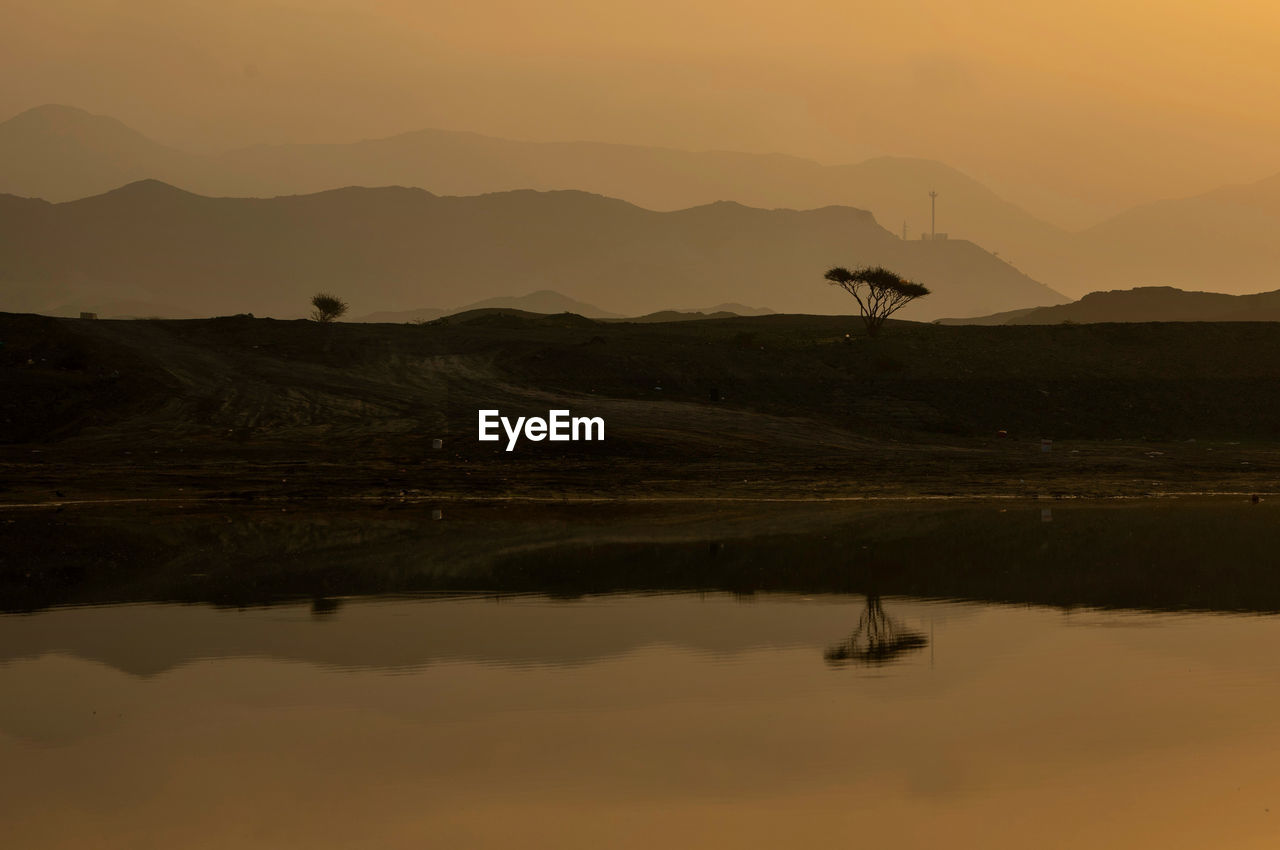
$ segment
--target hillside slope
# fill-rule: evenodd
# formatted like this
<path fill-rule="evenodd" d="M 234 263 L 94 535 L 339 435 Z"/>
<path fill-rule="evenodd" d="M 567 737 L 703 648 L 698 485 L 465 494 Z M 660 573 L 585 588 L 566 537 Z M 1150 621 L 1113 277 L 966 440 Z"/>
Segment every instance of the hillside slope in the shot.
<path fill-rule="evenodd" d="M 1055 324 L 1063 322 L 1088 323 L 1123 322 L 1280 322 L 1280 291 L 1241 295 L 1232 295 L 1214 292 L 1190 292 L 1170 287 L 1140 287 L 1133 289 L 1091 293 L 1078 301 L 1060 305 L 1015 311 L 968 319 L 940 319 L 940 324 Z"/>
<path fill-rule="evenodd" d="M 1068 238 L 1057 257 L 1047 257 L 1044 263 L 1063 270 L 1058 273 L 1092 287 L 1170 286 L 1190 290 L 1208 289 L 1237 294 L 1280 289 L 1280 174 L 1251 184 L 1227 186 L 1198 196 L 1166 200 L 1138 206 Z"/>
<path fill-rule="evenodd" d="M 205 195 L 255 197 L 315 193 L 346 185 L 419 187 L 441 195 L 467 195 L 523 189 L 548 190 L 573 189 L 620 198 L 649 209 L 672 211 L 728 199 L 749 206 L 806 209 L 846 204 L 871 211 L 894 234 L 907 222 L 912 238 L 929 228 L 929 190 L 941 193 L 939 229 L 1021 259 L 1030 247 L 1054 241 L 1062 232 L 1003 199 L 977 181 L 940 162 L 903 157 L 881 157 L 858 163 L 829 166 L 798 157 L 715 151 L 693 151 L 597 142 L 525 142 L 454 131 L 431 129 L 345 144 L 258 145 L 206 157 L 166 148 L 110 119 L 70 107 L 50 105 L 31 109 L 0 125 L 0 191 L 59 202 L 98 194 L 128 182 L 153 178 Z"/>
<path fill-rule="evenodd" d="M 95 321 L 0 314 L 0 504 L 107 498 L 313 499 L 656 498 L 699 499 L 967 495 L 1138 495 L 1181 491 L 1272 492 L 1280 475 L 1280 337 L 1270 323 L 952 327 L 893 322 L 879 340 L 867 340 L 851 317 L 773 316 L 664 323 L 597 322 L 573 315 L 545 316 L 485 310 L 427 325 L 334 324 L 242 318 L 184 321 Z M 498 409 L 508 416 L 545 416 L 551 408 L 602 417 L 607 423 L 604 442 L 522 442 L 514 452 L 475 438 L 479 409 Z M 1054 451 L 1041 452 L 1042 437 L 1055 438 Z"/>
<path fill-rule="evenodd" d="M 1103 288 L 1166 286 L 1240 293 L 1280 288 L 1280 174 L 1249 184 L 1226 186 L 1201 195 L 1142 204 L 1076 233 L 1068 232 L 1003 199 L 980 182 L 940 162 L 903 157 L 881 157 L 853 164 L 825 165 L 798 157 L 713 151 L 700 152 L 593 142 L 525 142 L 454 131 L 431 129 L 345 144 L 258 145 L 214 155 L 198 155 L 162 146 L 110 118 L 52 104 L 32 109 L 0 123 L 0 192 L 58 202 L 87 197 L 136 180 L 156 179 L 209 196 L 261 197 L 314 193 L 348 185 L 420 187 L 442 195 L 465 195 L 516 190 L 578 190 L 619 198 L 649 209 L 670 211 L 727 200 L 755 207 L 808 209 L 841 204 L 869 210 L 884 227 L 900 236 L 904 223 L 912 240 L 930 228 L 929 190 L 939 191 L 937 230 L 983 245 L 1039 281 L 1074 296 Z"/>
<path fill-rule="evenodd" d="M 570 314 L 544 316 L 508 310 L 476 310 L 423 325 L 331 324 L 236 317 L 201 320 L 92 321 L 0 313 L 0 372 L 10 417 L 5 441 L 60 438 L 103 426 L 116 434 L 207 435 L 248 429 L 263 439 L 338 438 L 445 431 L 473 439 L 477 407 L 541 406 L 571 398 L 579 405 L 608 406 L 650 438 L 663 434 L 679 446 L 715 439 L 714 419 L 726 433 L 750 434 L 740 419 L 748 413 L 784 417 L 859 437 L 943 434 L 990 436 L 999 427 L 1021 437 L 1050 435 L 1086 439 L 1153 437 L 1280 438 L 1280 337 L 1274 323 L 1182 323 L 969 327 L 892 322 L 879 339 L 866 339 L 856 317 L 779 315 L 671 322 L 595 321 Z M 73 412 L 41 417 L 62 402 L 83 404 L 88 420 Z"/>
<path fill-rule="evenodd" d="M 621 201 L 579 192 L 513 192 L 470 197 L 441 197 L 415 188 L 349 189 L 268 199 L 207 198 L 155 181 L 141 181 L 99 196 L 60 204 L 0 195 L 0 306 L 17 311 L 77 313 L 105 300 L 128 299 L 172 304 L 195 315 L 250 313 L 286 317 L 304 315 L 312 293 L 331 289 L 351 302 L 353 314 L 416 309 L 425 304 L 458 304 L 508 295 L 512 288 L 552 290 L 613 313 L 639 315 L 693 301 L 766 303 L 783 310 L 824 313 L 848 311 L 849 297 L 822 282 L 822 273 L 830 266 L 881 263 L 928 284 L 935 293 L 902 315 L 919 317 L 980 313 L 1059 302 L 1065 299 L 967 241 L 904 242 L 878 226 L 868 212 L 841 206 L 805 211 L 754 209 L 726 202 L 669 213 L 651 212 Z"/>
<path fill-rule="evenodd" d="M 73 107 L 49 105 L 29 110 L 0 123 L 0 192 L 21 196 L 57 200 L 70 200 L 101 193 L 129 182 L 148 177 L 197 181 L 209 170 L 201 157 L 161 145 L 113 118 L 91 114 Z"/>

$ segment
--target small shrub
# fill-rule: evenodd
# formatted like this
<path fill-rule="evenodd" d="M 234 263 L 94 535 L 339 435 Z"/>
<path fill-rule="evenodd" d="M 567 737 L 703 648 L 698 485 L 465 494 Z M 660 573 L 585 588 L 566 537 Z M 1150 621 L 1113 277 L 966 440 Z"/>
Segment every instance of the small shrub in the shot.
<path fill-rule="evenodd" d="M 312 319 L 319 322 L 330 322 L 345 314 L 348 309 L 348 304 L 336 296 L 328 293 L 318 293 L 310 300 L 314 309 L 311 315 Z"/>

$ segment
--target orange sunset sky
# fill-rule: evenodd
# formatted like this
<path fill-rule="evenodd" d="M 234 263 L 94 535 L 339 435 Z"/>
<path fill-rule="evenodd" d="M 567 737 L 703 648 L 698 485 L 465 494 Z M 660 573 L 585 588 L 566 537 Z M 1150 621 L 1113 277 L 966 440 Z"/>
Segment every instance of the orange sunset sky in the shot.
<path fill-rule="evenodd" d="M 1242 1 L 1130 3 L 913 2 L 701 0 L 470 0 L 464 3 L 346 0 L 0 0 L 0 119 L 45 102 L 64 103 L 112 116 L 165 143 L 202 152 L 261 142 L 349 141 L 427 127 L 467 130 L 520 139 L 602 141 L 793 154 L 835 163 L 888 154 L 934 158 L 955 166 L 1052 222 L 1077 227 L 1136 203 L 1266 177 L 1280 170 L 1280 4 Z"/>

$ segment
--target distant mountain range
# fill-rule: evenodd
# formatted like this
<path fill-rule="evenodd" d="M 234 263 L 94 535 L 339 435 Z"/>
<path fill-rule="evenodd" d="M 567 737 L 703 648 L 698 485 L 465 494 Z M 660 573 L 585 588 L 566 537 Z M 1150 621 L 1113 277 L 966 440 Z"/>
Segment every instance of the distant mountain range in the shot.
<path fill-rule="evenodd" d="M 1202 195 L 1141 205 L 1080 232 L 1066 232 L 1009 203 L 973 179 L 939 162 L 884 156 L 857 164 L 828 166 L 797 157 L 721 152 L 697 152 L 593 142 L 522 142 L 444 130 L 426 130 L 346 144 L 303 144 L 249 147 L 214 155 L 194 154 L 161 145 L 115 120 L 71 107 L 50 105 L 28 110 L 0 124 L 0 192 L 58 202 L 97 195 L 141 179 L 155 179 L 207 196 L 258 197 L 314 193 L 347 186 L 407 186 L 445 195 L 469 195 L 517 190 L 578 190 L 618 198 L 651 210 L 679 210 L 725 200 L 761 208 L 815 209 L 834 204 L 869 210 L 887 231 L 913 241 L 929 227 L 929 190 L 938 191 L 938 230 L 977 243 L 1053 289 L 1078 294 L 1099 289 L 1154 285 L 1244 293 L 1280 287 L 1280 175 L 1251 184 L 1225 187 Z"/>
<path fill-rule="evenodd" d="M 519 189 L 551 190 L 574 189 L 619 198 L 649 209 L 671 211 L 727 199 L 755 207 L 808 209 L 831 205 L 851 205 L 872 211 L 886 228 L 901 235 L 901 223 L 909 221 L 912 238 L 929 226 L 929 190 L 940 192 L 941 224 L 954 235 L 994 247 L 1053 239 L 1060 231 L 1005 201 L 973 179 L 937 161 L 887 156 L 856 164 L 829 166 L 798 157 L 714 151 L 700 152 L 593 142 L 523 142 L 434 128 L 348 144 L 259 145 L 214 155 L 197 155 L 161 145 L 115 120 L 68 106 L 48 105 L 28 110 L 0 124 L 0 192 L 61 202 L 98 194 L 141 179 L 157 179 L 203 195 L 257 197 L 312 193 L 347 186 L 410 186 L 448 195 L 468 195 Z"/>
<path fill-rule="evenodd" d="M 1186 291 L 1170 287 L 1142 287 L 1127 290 L 1094 292 L 1075 302 L 1060 305 L 1010 311 L 968 319 L 941 319 L 939 324 L 967 324 L 990 325 L 1001 324 L 1042 325 L 1066 322 L 1087 323 L 1121 322 L 1280 321 L 1280 290 L 1247 295 L 1233 295 L 1210 292 Z"/>
<path fill-rule="evenodd" d="M 761 210 L 725 202 L 664 214 L 588 193 L 519 191 L 471 197 L 440 197 L 416 188 L 352 188 L 269 199 L 208 198 L 155 181 L 141 181 L 95 197 L 62 203 L 0 195 L 0 310 L 73 313 L 112 300 L 164 304 L 194 316 L 245 312 L 282 317 L 306 315 L 311 294 L 328 289 L 349 300 L 355 316 L 371 309 L 409 310 L 423 304 L 447 304 L 506 296 L 514 286 L 549 289 L 619 315 L 641 315 L 679 303 L 737 301 L 767 303 L 788 312 L 853 313 L 853 300 L 821 279 L 829 266 L 880 262 L 927 284 L 936 292 L 901 315 L 915 318 L 983 313 L 1067 300 L 967 241 L 904 242 L 877 225 L 868 212 L 840 206 L 809 211 Z"/>
<path fill-rule="evenodd" d="M 904 220 L 912 239 L 929 226 L 929 190 L 939 191 L 940 229 L 1019 258 L 1014 246 L 1055 245 L 1063 233 L 1003 199 L 974 180 L 939 161 L 884 156 L 857 164 L 830 166 L 797 157 L 726 152 L 694 152 L 651 147 L 585 142 L 536 143 L 493 138 L 471 133 L 431 129 L 347 144 L 300 144 L 250 147 L 215 155 L 197 155 L 161 145 L 115 120 L 66 106 L 49 105 L 31 109 L 0 124 L 0 192 L 63 202 L 103 193 L 127 183 L 151 178 L 209 196 L 264 197 L 312 193 L 348 186 L 407 186 L 447 195 L 468 195 L 523 189 L 548 190 L 575 189 L 622 199 L 649 209 L 670 211 L 727 200 L 762 208 L 812 209 L 830 205 L 848 205 L 870 210 L 887 229 L 901 236 Z"/>
<path fill-rule="evenodd" d="M 1280 174 L 1251 184 L 1227 186 L 1198 196 L 1161 201 L 1140 206 L 1072 236 L 1064 244 L 1059 255 L 1043 257 L 1041 264 L 1062 270 L 1056 273 L 1087 283 L 1093 288 L 1158 285 L 1193 290 L 1212 289 L 1238 295 L 1280 288 Z"/>

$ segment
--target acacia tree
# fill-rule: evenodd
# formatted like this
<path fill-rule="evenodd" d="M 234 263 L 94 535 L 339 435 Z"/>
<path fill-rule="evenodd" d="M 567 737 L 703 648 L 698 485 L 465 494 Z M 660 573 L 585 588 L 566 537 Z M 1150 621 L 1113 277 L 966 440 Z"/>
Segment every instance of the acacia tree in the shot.
<path fill-rule="evenodd" d="M 911 301 L 929 294 L 930 290 L 921 284 L 904 279 L 895 273 L 879 266 L 858 268 L 852 271 L 839 266 L 828 270 L 824 277 L 830 284 L 840 286 L 857 300 L 868 334 L 872 336 L 877 335 L 882 325 L 892 314 Z"/>
<path fill-rule="evenodd" d="M 314 309 L 311 315 L 312 319 L 319 322 L 330 322 L 344 314 L 348 308 L 348 304 L 336 296 L 328 293 L 318 293 L 310 300 Z"/>

